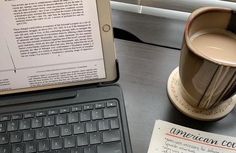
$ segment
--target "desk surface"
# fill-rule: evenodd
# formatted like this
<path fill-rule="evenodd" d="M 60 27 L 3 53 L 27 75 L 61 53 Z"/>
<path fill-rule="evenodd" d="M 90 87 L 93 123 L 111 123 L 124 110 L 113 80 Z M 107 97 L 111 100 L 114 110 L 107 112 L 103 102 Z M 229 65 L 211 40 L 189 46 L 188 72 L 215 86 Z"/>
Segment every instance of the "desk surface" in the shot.
<path fill-rule="evenodd" d="M 232 136 L 236 136 L 236 123 L 234 117 L 236 117 L 236 109 L 223 119 L 215 122 L 201 122 L 188 118 L 175 109 L 169 101 L 166 90 L 166 85 L 169 75 L 174 68 L 178 65 L 180 52 L 179 50 L 169 49 L 150 45 L 115 39 L 117 54 L 120 65 L 120 72 L 121 76 L 119 82 L 123 90 L 124 94 L 131 138 L 133 150 L 134 153 L 145 153 L 147 152 L 155 120 L 160 119 L 181 125 L 201 130 Z"/>
<path fill-rule="evenodd" d="M 153 16 L 141 14 L 122 11 L 114 10 L 112 10 L 113 27 L 117 28 L 122 29 L 133 34 L 144 42 L 153 44 L 155 45 L 166 46 L 179 49 L 182 47 L 182 43 L 184 31 L 184 29 L 186 21 L 174 19 L 165 18 L 156 16 Z"/>

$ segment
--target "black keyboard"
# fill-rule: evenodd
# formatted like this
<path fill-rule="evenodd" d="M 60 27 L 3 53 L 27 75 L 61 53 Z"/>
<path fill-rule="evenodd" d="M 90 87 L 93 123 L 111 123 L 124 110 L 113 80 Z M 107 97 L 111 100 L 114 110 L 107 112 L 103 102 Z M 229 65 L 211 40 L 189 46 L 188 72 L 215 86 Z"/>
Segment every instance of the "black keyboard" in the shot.
<path fill-rule="evenodd" d="M 93 102 L 81 104 L 43 109 L 24 112 L 20 112 L 8 114 L 1 114 L 0 119 L 0 153 L 124 153 L 122 146 L 122 132 L 118 102 L 115 100 L 107 100 L 105 101 Z"/>

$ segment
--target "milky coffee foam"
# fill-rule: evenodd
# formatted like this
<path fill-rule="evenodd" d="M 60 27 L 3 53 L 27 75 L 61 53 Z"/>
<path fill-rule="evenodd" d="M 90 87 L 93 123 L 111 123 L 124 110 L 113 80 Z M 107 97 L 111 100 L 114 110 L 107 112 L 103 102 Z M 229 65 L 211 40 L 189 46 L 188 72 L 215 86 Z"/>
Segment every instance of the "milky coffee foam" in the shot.
<path fill-rule="evenodd" d="M 236 35 L 228 31 L 222 30 L 213 29 L 209 30 L 200 31 L 196 33 L 190 38 L 192 47 L 199 53 L 197 54 L 203 55 L 208 58 L 210 59 L 214 59 L 214 60 L 222 63 L 231 64 L 235 64 L 236 62 Z"/>

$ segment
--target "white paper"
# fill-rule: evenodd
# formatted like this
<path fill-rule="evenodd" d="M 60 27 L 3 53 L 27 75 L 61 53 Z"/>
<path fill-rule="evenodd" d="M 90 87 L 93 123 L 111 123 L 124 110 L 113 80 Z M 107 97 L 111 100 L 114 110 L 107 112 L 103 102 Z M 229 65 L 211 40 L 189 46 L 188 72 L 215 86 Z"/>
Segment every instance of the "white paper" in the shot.
<path fill-rule="evenodd" d="M 167 122 L 161 120 L 157 120 L 155 124 L 150 144 L 149 148 L 148 153 L 236 153 L 236 138 L 217 134 L 201 131 L 185 127 Z"/>
<path fill-rule="evenodd" d="M 0 58 L 0 90 L 6 90 L 31 87 L 64 83 L 104 78 L 106 77 L 103 57 L 102 46 L 99 27 L 97 8 L 96 4 L 96 0 L 12 0 L 0 0 L 0 47 L 1 51 Z M 53 83 L 47 80 L 53 78 Z M 84 72 L 86 73 L 84 75 L 80 74 Z"/>

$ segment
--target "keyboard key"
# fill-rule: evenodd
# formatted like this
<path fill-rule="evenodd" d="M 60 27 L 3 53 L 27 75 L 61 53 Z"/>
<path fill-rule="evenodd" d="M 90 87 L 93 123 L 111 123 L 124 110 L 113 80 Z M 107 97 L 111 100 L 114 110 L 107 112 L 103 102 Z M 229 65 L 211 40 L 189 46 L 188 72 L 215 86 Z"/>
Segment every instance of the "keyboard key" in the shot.
<path fill-rule="evenodd" d="M 70 109 L 68 108 L 62 108 L 59 110 L 61 114 L 65 113 L 69 113 L 70 111 Z"/>
<path fill-rule="evenodd" d="M 36 129 L 35 134 L 36 139 L 43 139 L 47 138 L 47 129 L 45 128 L 41 129 Z"/>
<path fill-rule="evenodd" d="M 83 110 L 82 109 L 82 107 L 80 106 L 73 106 L 72 108 L 72 112 L 75 112 Z"/>
<path fill-rule="evenodd" d="M 83 149 L 81 148 L 72 148 L 71 151 L 71 153 L 83 153 Z"/>
<path fill-rule="evenodd" d="M 95 133 L 90 133 L 90 144 L 96 144 L 101 143 L 101 134 L 97 132 L 93 132 Z"/>
<path fill-rule="evenodd" d="M 48 110 L 48 115 L 54 115 L 58 114 L 59 111 L 56 109 L 52 110 Z"/>
<path fill-rule="evenodd" d="M 24 131 L 23 134 L 23 141 L 30 141 L 34 139 L 34 130 L 26 130 L 28 131 Z"/>
<path fill-rule="evenodd" d="M 16 120 L 14 121 L 9 121 L 7 124 L 7 131 L 14 131 L 18 130 L 18 121 Z"/>
<path fill-rule="evenodd" d="M 88 145 L 88 138 L 87 134 L 81 134 L 77 136 L 77 145 L 80 146 Z"/>
<path fill-rule="evenodd" d="M 88 146 L 90 147 L 85 147 L 84 149 L 84 153 L 97 153 L 96 149 L 97 151 L 96 146 Z"/>
<path fill-rule="evenodd" d="M 34 118 L 31 120 L 31 124 L 32 128 L 38 128 L 42 127 L 43 122 L 41 117 L 39 118 Z"/>
<path fill-rule="evenodd" d="M 39 117 L 46 116 L 46 112 L 44 111 L 38 111 L 40 112 L 36 112 L 35 116 L 36 114 L 36 117 Z"/>
<path fill-rule="evenodd" d="M 68 122 L 71 123 L 75 123 L 79 121 L 79 115 L 76 111 L 75 113 L 72 113 L 68 114 Z"/>
<path fill-rule="evenodd" d="M 1 123 L 0 124 L 0 133 L 5 132 L 6 132 L 6 124 L 7 123 L 3 122 Z"/>
<path fill-rule="evenodd" d="M 97 149 L 97 153 L 123 153 L 122 148 L 122 146 L 120 142 L 116 142 L 112 143 L 106 143 L 99 145 L 98 145 Z"/>
<path fill-rule="evenodd" d="M 113 107 L 117 106 L 116 101 L 111 101 L 107 102 L 107 107 Z"/>
<path fill-rule="evenodd" d="M 63 146 L 63 139 L 62 138 L 58 138 L 56 139 L 52 139 L 51 142 L 51 149 L 54 150 L 61 149 Z"/>
<path fill-rule="evenodd" d="M 34 117 L 34 113 L 32 112 L 28 113 L 24 113 L 24 115 L 23 115 L 25 119 L 28 118 L 33 118 Z"/>
<path fill-rule="evenodd" d="M 5 144 L 7 144 L 9 142 L 9 138 L 8 134 L 4 133 L 5 134 L 0 134 L 0 145 Z"/>
<path fill-rule="evenodd" d="M 51 148 L 49 148 L 50 146 L 49 140 L 42 140 L 38 142 L 38 149 L 40 152 L 43 151 L 47 151 Z"/>
<path fill-rule="evenodd" d="M 117 108 L 115 107 L 111 107 L 113 108 L 108 108 L 104 109 L 104 118 L 108 118 L 117 117 L 118 115 Z"/>
<path fill-rule="evenodd" d="M 26 153 L 36 153 L 37 149 L 37 143 L 32 141 L 30 142 L 25 143 L 25 149 Z"/>
<path fill-rule="evenodd" d="M 92 119 L 95 120 L 102 119 L 103 117 L 103 113 L 101 109 L 96 109 L 98 110 L 93 110 L 92 113 Z"/>
<path fill-rule="evenodd" d="M 49 129 L 49 138 L 59 137 L 59 127 L 52 127 L 50 128 Z"/>
<path fill-rule="evenodd" d="M 93 122 L 87 122 L 86 125 L 86 131 L 88 132 L 92 132 L 97 131 L 97 122 L 95 121 L 91 121 Z"/>
<path fill-rule="evenodd" d="M 10 115 L 2 115 L 4 116 L 0 116 L 0 121 L 9 121 L 11 119 Z"/>
<path fill-rule="evenodd" d="M 20 144 L 13 144 L 12 147 L 12 153 L 24 153 L 24 144 L 22 143 Z"/>
<path fill-rule="evenodd" d="M 61 150 L 61 149 L 56 152 L 52 152 L 55 153 L 71 153 L 70 149 L 65 149 Z M 50 151 L 50 153 L 51 153 L 51 152 Z"/>
<path fill-rule="evenodd" d="M 25 120 L 20 120 L 19 123 L 19 129 L 22 130 L 30 129 L 30 124 L 31 126 L 30 119 L 23 119 Z"/>
<path fill-rule="evenodd" d="M 103 103 L 97 103 L 99 104 L 95 104 L 95 108 L 97 109 L 106 107 L 105 106 L 105 104 Z"/>
<path fill-rule="evenodd" d="M 14 132 L 10 133 L 10 142 L 12 143 L 21 142 L 22 138 L 22 133 L 20 132 Z"/>
<path fill-rule="evenodd" d="M 16 114 L 12 115 L 12 120 L 15 120 L 22 119 L 22 114 Z"/>
<path fill-rule="evenodd" d="M 6 145 L 4 146 L 0 146 L 0 153 L 10 153 L 10 145 Z"/>
<path fill-rule="evenodd" d="M 98 127 L 100 131 L 107 130 L 109 129 L 109 121 L 107 120 L 99 120 L 98 123 Z"/>
<path fill-rule="evenodd" d="M 66 148 L 70 148 L 75 147 L 76 143 L 75 144 L 76 138 L 75 136 L 70 136 L 68 137 L 64 137 L 64 147 Z"/>
<path fill-rule="evenodd" d="M 74 134 L 80 134 L 85 132 L 85 124 L 83 123 L 78 123 L 73 125 L 73 130 Z"/>
<path fill-rule="evenodd" d="M 114 130 L 110 131 L 104 131 L 103 134 L 103 142 L 109 142 L 122 140 L 121 139 L 120 131 L 118 130 Z"/>
<path fill-rule="evenodd" d="M 65 114 L 61 114 L 57 116 L 56 117 L 56 124 L 59 125 L 66 124 L 67 120 L 67 115 Z"/>
<path fill-rule="evenodd" d="M 119 123 L 118 119 L 111 119 L 110 121 L 111 129 L 118 129 L 119 127 Z"/>
<path fill-rule="evenodd" d="M 80 113 L 80 121 L 87 121 L 91 120 L 91 114 L 90 113 L 92 112 L 88 111 L 84 111 Z"/>
<path fill-rule="evenodd" d="M 87 105 L 84 105 L 83 108 L 85 110 L 92 110 L 93 109 L 93 105 L 91 104 Z"/>
<path fill-rule="evenodd" d="M 72 132 L 71 125 L 64 125 L 60 127 L 61 129 L 61 136 L 67 136 L 72 134 Z"/>
<path fill-rule="evenodd" d="M 49 117 L 45 117 L 44 120 L 44 125 L 45 127 L 52 126 L 55 124 L 54 116 L 47 116 Z"/>

